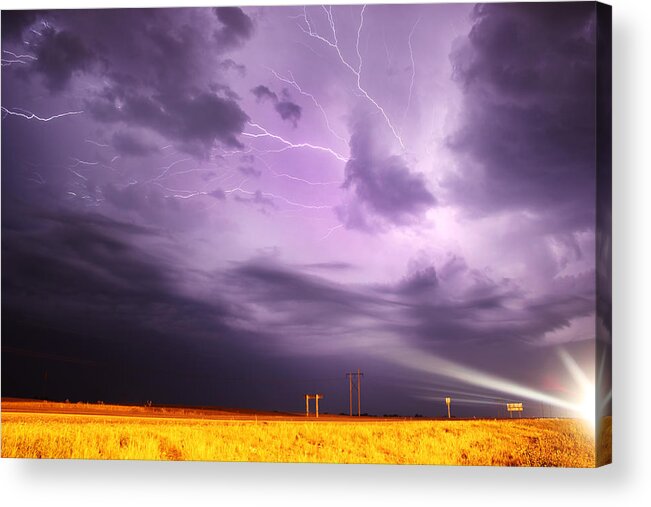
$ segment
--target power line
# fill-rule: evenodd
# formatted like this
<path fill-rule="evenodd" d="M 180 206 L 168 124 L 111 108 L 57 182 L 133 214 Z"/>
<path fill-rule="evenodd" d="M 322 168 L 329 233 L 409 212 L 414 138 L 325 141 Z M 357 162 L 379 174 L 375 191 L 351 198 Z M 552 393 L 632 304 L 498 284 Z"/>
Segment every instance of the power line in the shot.
<path fill-rule="evenodd" d="M 349 382 L 349 415 L 352 416 L 353 414 L 353 389 L 357 395 L 357 415 L 361 417 L 361 378 L 364 374 L 358 368 L 357 372 L 347 372 L 346 376 Z"/>

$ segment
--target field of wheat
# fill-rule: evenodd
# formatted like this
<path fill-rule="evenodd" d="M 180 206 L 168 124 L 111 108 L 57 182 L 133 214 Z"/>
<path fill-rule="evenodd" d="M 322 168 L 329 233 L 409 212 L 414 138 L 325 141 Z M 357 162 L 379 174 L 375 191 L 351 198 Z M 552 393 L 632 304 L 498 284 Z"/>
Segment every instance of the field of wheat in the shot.
<path fill-rule="evenodd" d="M 341 463 L 482 465 L 576 467 L 595 466 L 594 435 L 583 423 L 573 420 L 551 419 L 436 421 L 375 421 L 364 422 L 336 421 L 303 422 L 275 420 L 258 421 L 254 420 L 225 421 L 196 418 L 179 418 L 2 412 L 2 457 L 41 458 L 243 461 Z"/>

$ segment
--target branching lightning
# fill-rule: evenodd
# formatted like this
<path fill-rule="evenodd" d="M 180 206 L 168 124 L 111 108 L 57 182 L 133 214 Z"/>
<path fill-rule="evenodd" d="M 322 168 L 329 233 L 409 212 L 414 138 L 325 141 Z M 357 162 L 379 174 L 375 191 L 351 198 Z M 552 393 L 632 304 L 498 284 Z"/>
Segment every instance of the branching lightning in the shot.
<path fill-rule="evenodd" d="M 11 58 L 1 58 L 1 67 L 10 66 L 13 64 L 28 64 L 30 59 L 32 61 L 38 60 L 38 58 L 32 55 L 26 54 L 17 54 L 7 50 L 2 49 L 2 52 L 6 54 L 10 55 Z"/>
<path fill-rule="evenodd" d="M 154 182 L 161 179 L 166 176 L 171 169 L 175 166 L 181 163 L 192 160 L 190 157 L 182 159 L 173 162 L 167 166 L 161 167 L 162 171 L 159 175 L 148 181 L 150 182 Z"/>
<path fill-rule="evenodd" d="M 313 186 L 323 186 L 336 185 L 342 183 L 339 181 L 335 181 L 317 182 L 309 180 L 285 173 L 279 173 L 265 160 L 261 157 L 255 156 L 256 159 L 260 160 L 271 173 L 273 173 L 274 177 L 280 178 L 284 178 L 303 183 Z"/>
<path fill-rule="evenodd" d="M 269 192 L 248 190 L 242 187 L 248 180 L 248 178 L 242 181 L 235 187 L 221 191 L 226 195 L 234 193 L 239 193 L 254 197 L 257 195 L 281 201 L 288 205 L 305 209 L 317 210 L 326 209 L 332 209 L 332 205 L 315 205 L 300 203 L 287 198 L 281 195 Z M 212 196 L 218 189 L 210 191 L 206 190 L 185 190 L 169 188 L 164 186 L 158 182 L 153 183 L 164 190 L 173 193 L 165 197 L 170 197 L 184 200 L 196 197 L 205 196 Z"/>
<path fill-rule="evenodd" d="M 238 188 L 231 191 L 224 191 L 224 193 L 228 193 L 236 191 L 249 195 L 254 196 L 259 193 L 261 196 L 279 200 L 289 205 L 306 209 L 318 210 L 327 209 L 331 209 L 334 207 L 331 205 L 313 205 L 300 203 L 289 199 L 283 196 L 269 192 L 255 191 L 248 191 L 241 188 Z"/>
<path fill-rule="evenodd" d="M 370 96 L 366 89 L 361 85 L 361 73 L 363 65 L 363 61 L 359 47 L 361 33 L 363 28 L 366 5 L 363 5 L 360 14 L 360 21 L 357 32 L 356 47 L 356 52 L 359 60 L 357 68 L 353 67 L 349 61 L 344 58 L 337 38 L 336 25 L 332 13 L 332 7 L 321 6 L 326 14 L 332 32 L 333 42 L 322 36 L 313 29 L 308 16 L 306 7 L 303 8 L 303 20 L 308 29 L 299 24 L 299 28 L 307 35 L 320 41 L 335 49 L 341 63 L 352 72 L 356 78 L 356 82 L 357 88 L 361 95 L 369 101 L 382 115 L 385 121 L 403 150 L 405 149 L 404 142 L 382 106 L 374 99 Z"/>
<path fill-rule="evenodd" d="M 279 141 L 285 145 L 286 147 L 275 150 L 265 150 L 270 153 L 278 153 L 293 149 L 307 148 L 328 153 L 340 161 L 346 162 L 347 158 L 340 154 L 330 148 L 309 143 L 293 143 L 278 135 L 271 133 L 259 124 L 252 122 L 248 122 L 249 126 L 259 129 L 261 133 L 255 133 L 243 132 L 242 135 L 246 137 L 257 138 L 268 137 Z"/>
<path fill-rule="evenodd" d="M 71 167 L 73 168 L 81 165 L 86 166 L 96 166 L 100 164 L 100 162 L 94 161 L 93 162 L 89 161 L 82 160 L 77 158 L 71 157 L 74 163 Z"/>
<path fill-rule="evenodd" d="M 48 122 L 53 120 L 67 116 L 76 115 L 84 113 L 84 111 L 70 111 L 62 113 L 48 117 L 42 117 L 36 114 L 29 111 L 24 110 L 20 108 L 14 108 L 13 111 L 4 107 L 5 106 L 0 106 L 3 113 L 2 119 L 5 119 L 8 115 L 14 116 L 18 116 L 24 118 L 28 120 L 32 120 L 32 119 L 44 122 Z"/>
<path fill-rule="evenodd" d="M 410 32 L 408 39 L 408 44 L 410 56 L 412 73 L 411 78 L 408 97 L 407 105 L 405 111 L 405 120 L 407 116 L 411 105 L 412 96 L 416 73 L 415 68 L 415 62 L 413 54 L 412 39 L 415 30 L 421 19 L 420 16 L 413 26 Z"/>

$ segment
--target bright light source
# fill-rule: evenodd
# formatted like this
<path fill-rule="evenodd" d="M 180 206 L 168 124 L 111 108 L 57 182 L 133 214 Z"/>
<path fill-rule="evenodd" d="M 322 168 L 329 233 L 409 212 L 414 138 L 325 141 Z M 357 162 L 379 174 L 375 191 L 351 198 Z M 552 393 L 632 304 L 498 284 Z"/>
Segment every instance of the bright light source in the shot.
<path fill-rule="evenodd" d="M 580 403 L 577 408 L 580 415 L 584 419 L 593 427 L 595 426 L 596 411 L 595 410 L 595 385 L 589 384 L 584 388 L 582 398 Z"/>

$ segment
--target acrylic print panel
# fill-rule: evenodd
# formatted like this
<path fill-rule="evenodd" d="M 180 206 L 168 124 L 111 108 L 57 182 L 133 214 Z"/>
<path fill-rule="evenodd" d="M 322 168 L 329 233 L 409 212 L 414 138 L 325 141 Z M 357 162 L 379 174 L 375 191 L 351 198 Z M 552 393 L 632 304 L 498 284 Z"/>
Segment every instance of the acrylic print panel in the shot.
<path fill-rule="evenodd" d="M 610 461 L 610 345 L 611 341 L 610 266 L 610 8 L 599 3 L 548 3 L 301 6 L 114 10 L 3 11 L 2 18 L 2 457 L 593 467 Z"/>

